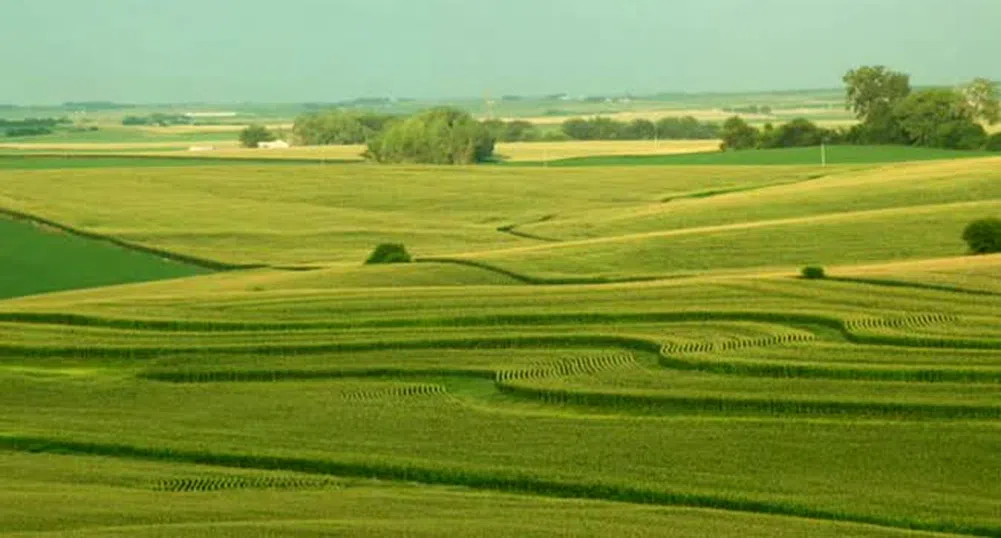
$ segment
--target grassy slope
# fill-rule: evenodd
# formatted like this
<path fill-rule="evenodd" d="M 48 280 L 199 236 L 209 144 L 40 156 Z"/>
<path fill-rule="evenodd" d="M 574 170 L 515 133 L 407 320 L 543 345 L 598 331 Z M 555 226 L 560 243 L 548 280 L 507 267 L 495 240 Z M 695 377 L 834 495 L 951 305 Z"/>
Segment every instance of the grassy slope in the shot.
<path fill-rule="evenodd" d="M 198 268 L 164 260 L 148 255 L 42 228 L 23 221 L 16 221 L 0 218 L 0 266 L 4 267 L 0 275 L 0 298 L 80 288 L 198 275 L 207 272 Z"/>
<path fill-rule="evenodd" d="M 592 169 L 569 170 L 511 169 L 498 167 L 456 168 L 344 166 L 258 166 L 185 168 L 183 175 L 172 169 L 82 169 L 71 176 L 59 171 L 9 171 L 0 190 L 0 206 L 46 216 L 61 223 L 167 249 L 232 262 L 258 262 L 278 264 L 362 261 L 378 242 L 404 242 L 418 257 L 536 243 L 497 230 L 501 226 L 536 221 L 557 214 L 646 205 L 666 197 L 714 189 L 739 189 L 805 179 L 816 172 L 809 167 L 732 169 L 707 167 L 679 172 L 647 168 L 628 174 Z"/>
<path fill-rule="evenodd" d="M 511 270 L 552 277 L 578 275 L 630 276 L 729 268 L 772 267 L 787 268 L 809 264 L 842 264 L 962 255 L 965 246 L 959 238 L 969 220 L 1001 212 L 1001 160 L 989 159 L 899 165 L 831 175 L 805 182 L 628 208 L 567 215 L 519 228 L 525 233 L 569 241 L 509 250 L 494 250 L 464 256 Z"/>

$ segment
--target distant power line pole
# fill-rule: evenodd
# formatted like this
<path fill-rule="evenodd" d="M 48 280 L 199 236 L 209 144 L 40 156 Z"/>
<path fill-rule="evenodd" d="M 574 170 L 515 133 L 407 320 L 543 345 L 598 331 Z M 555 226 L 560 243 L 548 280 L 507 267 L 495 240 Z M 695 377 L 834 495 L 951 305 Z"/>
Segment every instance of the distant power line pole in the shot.
<path fill-rule="evenodd" d="M 826 145 L 824 141 L 821 144 L 821 161 L 822 167 L 826 167 L 827 165 Z"/>

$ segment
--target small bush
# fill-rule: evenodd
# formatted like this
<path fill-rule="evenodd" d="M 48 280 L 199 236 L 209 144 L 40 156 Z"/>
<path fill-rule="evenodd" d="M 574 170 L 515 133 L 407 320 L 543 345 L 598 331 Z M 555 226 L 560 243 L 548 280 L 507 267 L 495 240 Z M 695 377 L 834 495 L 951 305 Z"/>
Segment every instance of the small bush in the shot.
<path fill-rule="evenodd" d="M 381 264 L 404 263 L 409 263 L 413 260 L 403 244 L 391 244 L 387 243 L 378 245 L 364 264 Z"/>
<path fill-rule="evenodd" d="M 801 272 L 802 277 L 806 279 L 822 279 L 826 277 L 825 271 L 823 267 L 817 266 L 807 266 L 802 269 Z"/>
<path fill-rule="evenodd" d="M 972 254 L 982 254 L 1001 253 L 1001 219 L 995 218 L 985 218 L 971 222 L 965 229 L 962 236 L 963 240 L 967 243 Z"/>

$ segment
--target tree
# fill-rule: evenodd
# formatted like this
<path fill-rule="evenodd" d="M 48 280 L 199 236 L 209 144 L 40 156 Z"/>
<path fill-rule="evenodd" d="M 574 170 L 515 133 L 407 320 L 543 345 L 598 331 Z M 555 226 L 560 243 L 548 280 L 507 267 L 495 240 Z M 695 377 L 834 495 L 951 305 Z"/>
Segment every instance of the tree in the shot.
<path fill-rule="evenodd" d="M 725 151 L 730 150 L 735 150 L 752 149 L 757 147 L 760 137 L 759 131 L 738 116 L 733 116 L 724 122 L 721 134 L 722 141 L 721 150 Z"/>
<path fill-rule="evenodd" d="M 537 140 L 541 137 L 539 129 L 536 125 L 530 122 L 522 120 L 514 120 L 506 123 L 503 140 L 508 142 L 531 141 Z"/>
<path fill-rule="evenodd" d="M 959 90 L 975 119 L 993 125 L 1001 121 L 1001 98 L 999 94 L 998 84 L 985 78 L 977 78 Z"/>
<path fill-rule="evenodd" d="M 576 140 L 613 140 L 625 138 L 625 124 L 616 121 L 606 117 L 599 117 L 601 116 L 588 119 L 575 118 L 565 121 L 562 126 L 562 131 L 570 138 Z"/>
<path fill-rule="evenodd" d="M 495 139 L 484 125 L 472 118 L 468 113 L 453 108 L 443 107 L 430 110 L 391 125 L 385 132 L 369 141 L 366 155 L 377 162 L 390 163 L 458 164 L 471 164 L 488 160 L 493 154 Z"/>
<path fill-rule="evenodd" d="M 955 91 L 947 89 L 931 89 L 913 93 L 895 106 L 893 113 L 896 122 L 907 137 L 910 144 L 919 146 L 958 149 L 980 149 L 986 141 L 986 132 L 974 119 L 972 111 L 966 104 L 964 97 Z"/>
<path fill-rule="evenodd" d="M 482 122 L 497 142 L 512 142 L 533 141 L 538 140 L 541 136 L 538 128 L 533 124 L 527 121 L 521 120 L 515 120 L 508 122 L 502 120 L 490 119 Z"/>
<path fill-rule="evenodd" d="M 258 125 L 250 125 L 242 130 L 239 135 L 239 141 L 243 147 L 252 148 L 256 148 L 262 142 L 267 142 L 275 140 L 275 135 L 264 126 Z"/>
<path fill-rule="evenodd" d="M 984 146 L 984 150 L 995 152 L 1001 152 L 1001 133 L 995 133 L 988 138 Z"/>
<path fill-rule="evenodd" d="M 640 140 L 652 140 L 657 137 L 656 126 L 652 121 L 644 119 L 636 119 L 621 128 L 621 139 Z"/>
<path fill-rule="evenodd" d="M 340 110 L 329 111 L 302 115 L 296 119 L 293 129 L 293 135 L 297 144 L 304 145 L 337 145 L 360 144 L 365 143 L 388 125 L 395 117 L 382 114 L 351 112 Z"/>
<path fill-rule="evenodd" d="M 911 92 L 909 75 L 887 69 L 885 66 L 864 66 L 848 71 L 843 78 L 846 88 L 846 105 L 862 122 L 866 123 L 884 118 L 891 113 L 895 105 L 907 97 Z"/>
<path fill-rule="evenodd" d="M 816 146 L 827 141 L 831 136 L 830 132 L 803 118 L 796 118 L 776 128 L 768 129 L 770 123 L 760 137 L 759 147 L 766 148 L 801 147 Z"/>
<path fill-rule="evenodd" d="M 971 253 L 976 254 L 982 254 L 1001 253 L 1001 219 L 995 218 L 985 218 L 971 222 L 965 229 L 962 236 L 963 240 L 968 244 Z"/>
<path fill-rule="evenodd" d="M 658 138 L 666 140 L 681 139 L 701 139 L 710 140 L 720 138 L 720 125 L 707 122 L 703 123 L 690 116 L 682 117 L 668 117 L 660 119 L 656 125 L 656 133 Z"/>

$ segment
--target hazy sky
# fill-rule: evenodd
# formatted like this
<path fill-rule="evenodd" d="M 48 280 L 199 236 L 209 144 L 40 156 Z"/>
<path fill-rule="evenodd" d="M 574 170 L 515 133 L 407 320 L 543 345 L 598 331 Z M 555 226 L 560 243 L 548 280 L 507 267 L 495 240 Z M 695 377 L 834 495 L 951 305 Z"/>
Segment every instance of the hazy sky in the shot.
<path fill-rule="evenodd" d="M 123 102 L 236 101 L 330 101 L 360 96 L 438 97 L 548 93 L 591 94 L 670 91 L 735 91 L 838 87 L 841 73 L 858 64 L 881 63 L 912 73 L 916 84 L 950 84 L 977 76 L 1001 78 L 1001 0 L 0 0 L 0 103 L 54 103 L 70 100 L 113 100 Z"/>

